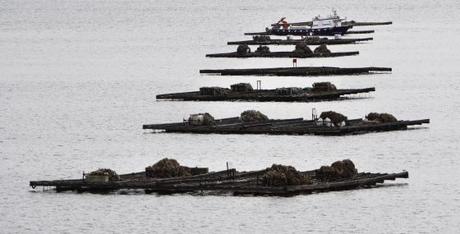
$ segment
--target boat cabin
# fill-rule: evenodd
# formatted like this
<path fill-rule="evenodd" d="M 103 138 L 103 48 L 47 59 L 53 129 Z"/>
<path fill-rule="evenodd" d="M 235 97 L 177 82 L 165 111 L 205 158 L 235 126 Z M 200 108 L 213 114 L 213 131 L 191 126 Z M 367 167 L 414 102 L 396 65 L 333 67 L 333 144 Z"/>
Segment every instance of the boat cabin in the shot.
<path fill-rule="evenodd" d="M 344 19 L 341 19 L 337 14 L 335 10 L 334 10 L 332 15 L 329 16 L 324 18 L 321 18 L 319 15 L 314 18 L 313 17 L 311 29 L 330 28 L 334 27 L 338 27 L 342 26 L 341 24 Z"/>

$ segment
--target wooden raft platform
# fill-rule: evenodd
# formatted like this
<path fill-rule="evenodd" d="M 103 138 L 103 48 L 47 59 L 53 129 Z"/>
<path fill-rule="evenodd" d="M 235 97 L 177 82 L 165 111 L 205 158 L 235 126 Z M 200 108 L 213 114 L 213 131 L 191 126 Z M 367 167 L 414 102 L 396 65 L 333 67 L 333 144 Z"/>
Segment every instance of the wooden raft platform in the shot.
<path fill-rule="evenodd" d="M 325 37 L 324 38 L 312 39 L 305 38 L 303 39 L 273 39 L 269 38 L 264 40 L 256 40 L 253 38 L 252 40 L 236 41 L 227 42 L 228 45 L 240 45 L 244 44 L 249 45 L 295 45 L 299 43 L 304 43 L 308 45 L 319 45 L 323 44 L 330 45 L 353 44 L 360 42 L 369 41 L 374 39 L 372 37 L 364 38 L 356 38 L 352 39 L 352 38 L 346 39 L 348 38 L 336 39 L 329 39 Z"/>
<path fill-rule="evenodd" d="M 238 69 L 206 69 L 200 70 L 200 73 L 207 74 L 219 74 L 223 76 L 236 75 L 258 75 L 281 76 L 315 76 L 338 75 L 347 75 L 366 74 L 384 72 L 390 72 L 393 70 L 391 68 L 383 67 L 363 67 L 351 68 L 329 67 L 280 67 L 276 68 L 260 68 Z"/>
<path fill-rule="evenodd" d="M 253 32 L 245 33 L 243 34 L 248 36 L 263 35 L 275 35 L 280 36 L 293 35 L 287 32 L 285 34 L 281 35 L 272 33 L 270 31 L 266 31 L 264 32 Z M 348 30 L 348 31 L 343 34 L 366 34 L 375 33 L 375 30 Z"/>
<path fill-rule="evenodd" d="M 331 181 L 324 181 L 318 178 L 318 170 L 306 171 L 301 173 L 310 177 L 312 183 L 303 185 L 266 186 L 261 184 L 261 176 L 265 173 L 267 169 L 258 171 L 240 172 L 235 169 L 227 170 L 192 176 L 167 178 L 153 178 L 147 177 L 145 172 L 132 173 L 120 175 L 120 181 L 96 182 L 90 182 L 84 179 L 30 181 L 29 184 L 32 188 L 41 187 L 50 187 L 55 188 L 57 192 L 67 191 L 88 192 L 109 192 L 124 189 L 140 189 L 148 193 L 170 194 L 175 193 L 221 194 L 242 195 L 260 195 L 291 196 L 301 194 L 306 194 L 374 187 L 378 184 L 383 183 L 387 180 L 394 180 L 398 178 L 408 178 L 408 172 L 404 171 L 399 173 L 369 173 L 361 172 L 350 178 Z"/>
<path fill-rule="evenodd" d="M 156 95 L 156 99 L 178 100 L 185 101 L 256 101 L 263 102 L 267 101 L 276 102 L 307 102 L 327 100 L 337 100 L 344 99 L 343 95 L 349 95 L 372 92 L 376 91 L 374 87 L 358 89 L 340 89 L 328 91 L 315 91 L 311 88 L 298 88 L 299 91 L 293 94 L 281 94 L 279 89 L 260 89 L 249 91 L 233 91 L 230 89 L 226 89 L 218 87 L 209 87 L 212 88 L 217 88 L 227 91 L 221 94 L 210 95 L 203 94 L 199 91 L 162 94 Z"/>
<path fill-rule="evenodd" d="M 334 57 L 338 57 L 358 55 L 359 53 L 358 51 L 342 52 L 334 52 L 322 54 L 300 55 L 293 52 L 282 51 L 284 52 L 256 52 L 242 53 L 234 52 L 224 53 L 206 54 L 206 57 L 211 57 L 218 58 L 216 57 L 225 58 L 248 58 L 255 57 L 276 58 L 319 58 Z"/>
<path fill-rule="evenodd" d="M 310 120 L 304 120 L 303 118 L 285 119 L 272 119 L 262 122 L 243 122 L 240 117 L 232 117 L 234 118 L 219 119 L 212 125 L 193 125 L 186 121 L 173 123 L 159 124 L 149 124 L 143 125 L 143 129 L 148 129 L 170 133 L 187 133 L 210 134 L 261 134 L 284 135 L 331 135 L 335 136 L 340 135 L 361 134 L 365 133 L 385 131 L 404 130 L 408 129 L 408 126 L 427 124 L 431 121 L 429 119 L 413 120 L 401 120 L 394 122 L 381 123 L 372 121 L 367 121 L 363 119 L 353 119 L 345 121 L 345 126 L 330 126 L 326 125 L 320 119 Z"/>

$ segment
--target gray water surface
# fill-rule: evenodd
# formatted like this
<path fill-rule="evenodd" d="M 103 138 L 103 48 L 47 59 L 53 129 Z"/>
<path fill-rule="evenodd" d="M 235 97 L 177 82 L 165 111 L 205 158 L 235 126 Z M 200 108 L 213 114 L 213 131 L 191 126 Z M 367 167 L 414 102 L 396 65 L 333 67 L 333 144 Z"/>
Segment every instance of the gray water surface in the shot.
<path fill-rule="evenodd" d="M 98 1 L 0 0 L 0 233 L 103 233 L 107 232 L 126 233 L 303 233 L 307 232 L 370 233 L 458 233 L 460 229 L 459 146 L 459 76 L 460 3 L 456 1 L 288 1 L 138 1 L 102 0 Z M 183 165 L 208 167 L 212 170 L 223 170 L 227 161 L 240 170 L 262 169 L 274 163 L 290 164 L 301 170 L 311 169 L 348 157 L 363 171 L 388 172 L 409 171 L 410 177 L 379 188 L 296 196 L 288 198 L 181 195 L 160 196 L 137 193 L 107 195 L 45 192 L 27 187 L 30 180 L 79 178 L 82 172 L 108 166 L 121 174 L 140 170 L 164 157 L 176 158 Z M 357 45 L 330 46 L 333 51 L 360 50 L 360 56 L 299 60 L 299 66 L 386 66 L 394 68 L 392 74 L 332 77 L 233 77 L 201 76 L 197 70 L 205 68 L 227 68 L 291 66 L 291 59 L 211 59 L 203 57 L 207 53 L 233 51 L 235 47 L 226 45 L 227 41 L 245 39 L 242 32 L 259 31 L 283 15 L 294 21 L 305 21 L 315 15 L 328 13 L 335 7 L 341 16 L 364 21 L 393 21 L 394 25 L 375 27 L 374 41 Z M 180 121 L 190 113 L 209 112 L 217 118 L 235 116 L 247 109 L 258 109 L 272 118 L 310 117 L 312 107 L 319 111 L 336 110 L 352 118 L 359 118 L 372 111 L 389 112 L 401 119 L 431 118 L 429 126 L 411 130 L 338 137 L 302 136 L 155 134 L 141 130 L 142 124 Z M 357 100 L 313 103 L 199 102 L 178 102 L 156 101 L 155 95 L 161 93 L 194 90 L 201 86 L 226 86 L 239 82 L 255 82 L 259 78 L 264 88 L 287 86 L 308 86 L 317 81 L 332 81 L 340 88 L 376 87 L 376 93 L 363 95 Z M 293 47 L 285 46 L 278 49 L 289 50 Z"/>

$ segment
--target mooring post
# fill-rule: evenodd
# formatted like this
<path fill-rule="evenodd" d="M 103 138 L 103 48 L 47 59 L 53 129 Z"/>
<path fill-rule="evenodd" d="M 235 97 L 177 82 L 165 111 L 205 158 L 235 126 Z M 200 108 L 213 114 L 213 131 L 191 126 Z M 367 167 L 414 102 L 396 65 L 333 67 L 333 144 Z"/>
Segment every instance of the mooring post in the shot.
<path fill-rule="evenodd" d="M 227 160 L 226 165 L 227 176 L 230 176 L 229 171 L 229 164 Z"/>
<path fill-rule="evenodd" d="M 293 67 L 297 67 L 297 60 L 295 57 L 293 60 Z"/>

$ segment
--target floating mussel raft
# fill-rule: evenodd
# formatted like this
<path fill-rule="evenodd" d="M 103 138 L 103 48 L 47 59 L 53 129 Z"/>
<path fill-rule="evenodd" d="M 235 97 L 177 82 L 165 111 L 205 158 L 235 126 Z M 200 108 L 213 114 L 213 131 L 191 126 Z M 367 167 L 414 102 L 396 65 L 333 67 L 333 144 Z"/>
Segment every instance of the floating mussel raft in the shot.
<path fill-rule="evenodd" d="M 263 35 L 282 35 L 280 36 L 295 35 L 293 34 L 292 34 L 287 31 L 284 33 L 273 33 L 269 31 L 264 31 L 266 32 L 253 32 L 245 33 L 243 34 L 248 36 Z M 348 30 L 348 31 L 343 34 L 368 34 L 375 33 L 375 30 Z M 310 36 L 306 34 L 305 34 L 304 36 Z M 334 35 L 329 35 L 332 36 Z"/>
<path fill-rule="evenodd" d="M 391 68 L 383 67 L 361 67 L 351 68 L 329 67 L 280 67 L 276 68 L 260 68 L 238 69 L 206 69 L 200 70 L 200 73 L 205 74 L 218 74 L 224 76 L 237 76 L 248 75 L 271 76 L 316 76 L 339 75 L 354 75 L 361 74 L 384 73 L 393 71 Z"/>
<path fill-rule="evenodd" d="M 157 99 L 179 100 L 188 101 L 234 101 L 238 100 L 253 101 L 299 102 L 305 102 L 327 100 L 338 100 L 344 97 L 341 96 L 355 94 L 366 93 L 375 91 L 374 87 L 358 89 L 337 89 L 335 85 L 328 82 L 318 82 L 309 87 L 304 88 L 296 87 L 289 87 L 273 89 L 255 89 L 248 83 L 240 83 L 232 85 L 230 88 L 214 87 L 201 87 L 199 91 L 164 94 L 156 95 Z"/>
<path fill-rule="evenodd" d="M 244 195 L 263 195 L 286 196 L 324 192 L 374 187 L 378 184 L 383 183 L 387 180 L 394 180 L 398 178 L 408 178 L 408 171 L 397 173 L 376 173 L 358 172 L 353 162 L 347 159 L 335 162 L 328 166 L 323 166 L 319 169 L 307 171 L 298 171 L 294 167 L 276 164 L 266 169 L 254 171 L 238 171 L 233 168 L 215 172 L 208 172 L 208 168 L 192 168 L 181 166 L 176 160 L 165 158 L 141 172 L 118 175 L 112 170 L 107 174 L 107 170 L 93 174 L 104 178 L 95 180 L 87 175 L 80 179 L 40 181 L 30 181 L 29 185 L 33 188 L 40 187 L 53 187 L 58 192 L 64 191 L 93 192 L 108 192 L 127 189 L 139 189 L 149 193 L 169 194 L 176 193 L 219 194 Z"/>
<path fill-rule="evenodd" d="M 289 51 L 271 52 L 268 46 L 259 46 L 255 52 L 251 52 L 249 45 L 239 45 L 236 52 L 224 53 L 211 54 L 207 54 L 206 57 L 214 57 L 237 58 L 265 57 L 274 58 L 308 58 L 331 57 L 336 57 L 357 55 L 360 53 L 357 51 L 341 52 L 332 52 L 327 48 L 325 44 L 320 45 L 313 51 L 306 45 L 308 44 L 301 42 L 303 43 L 298 43 L 293 51 Z"/>
<path fill-rule="evenodd" d="M 240 117 L 227 118 L 223 119 L 215 119 L 209 113 L 195 114 L 190 115 L 189 119 L 182 122 L 161 124 L 151 124 L 143 125 L 143 129 L 150 129 L 158 131 L 174 133 L 194 133 L 207 134 L 211 133 L 224 134 L 265 134 L 302 135 L 306 134 L 321 135 L 338 135 L 357 134 L 382 131 L 405 130 L 410 126 L 429 123 L 429 119 L 413 120 L 398 120 L 390 114 L 369 113 L 365 119 L 349 119 L 342 114 L 331 111 L 324 112 L 318 117 L 312 113 L 313 120 L 304 120 L 303 118 L 285 119 L 270 119 L 265 115 L 258 111 L 252 110 L 242 112 Z"/>
<path fill-rule="evenodd" d="M 324 44 L 329 45 L 352 44 L 359 42 L 369 41 L 374 39 L 372 37 L 364 38 L 350 38 L 330 39 L 326 37 L 317 37 L 313 36 L 300 39 L 289 39 L 289 38 L 285 40 L 281 39 L 273 39 L 268 36 L 264 35 L 254 36 L 252 40 L 236 41 L 227 42 L 228 45 L 244 45 L 242 44 L 249 45 L 295 45 L 299 43 L 304 43 L 308 45 L 320 45 Z"/>

